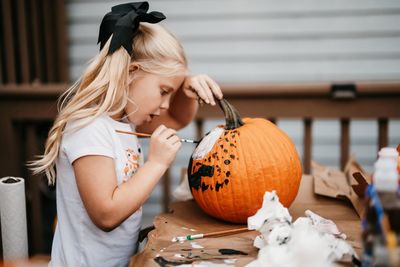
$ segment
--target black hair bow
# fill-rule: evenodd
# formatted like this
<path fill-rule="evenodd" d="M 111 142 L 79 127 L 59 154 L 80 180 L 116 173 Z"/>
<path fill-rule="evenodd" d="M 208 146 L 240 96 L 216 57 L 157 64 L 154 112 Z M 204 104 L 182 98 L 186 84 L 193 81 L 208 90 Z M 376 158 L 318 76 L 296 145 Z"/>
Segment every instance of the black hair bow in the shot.
<path fill-rule="evenodd" d="M 102 49 L 111 35 L 113 35 L 109 49 L 108 54 L 111 54 L 122 46 L 124 47 L 126 51 L 130 54 L 132 53 L 132 40 L 138 29 L 140 22 L 157 23 L 165 19 L 166 18 L 163 13 L 155 11 L 147 13 L 149 6 L 148 2 L 135 2 L 131 3 L 121 4 L 112 7 L 110 12 L 105 15 L 101 23 L 99 33 L 98 43 L 100 43 L 100 50 Z"/>

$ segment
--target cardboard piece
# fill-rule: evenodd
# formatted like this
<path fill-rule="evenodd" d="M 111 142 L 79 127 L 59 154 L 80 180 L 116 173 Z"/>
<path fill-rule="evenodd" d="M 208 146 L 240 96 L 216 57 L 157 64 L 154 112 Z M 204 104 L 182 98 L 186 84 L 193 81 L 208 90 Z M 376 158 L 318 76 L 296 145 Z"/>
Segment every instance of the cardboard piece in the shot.
<path fill-rule="evenodd" d="M 358 197 L 363 198 L 364 198 L 365 191 L 368 186 L 368 185 L 372 183 L 372 177 L 368 174 L 366 172 L 354 159 L 350 158 L 345 167 L 345 168 L 344 172 L 347 178 L 349 179 L 354 192 L 356 193 Z"/>
<path fill-rule="evenodd" d="M 344 173 L 326 166 L 320 165 L 315 162 L 312 162 L 312 173 L 314 177 L 314 191 L 316 194 L 333 198 L 344 199 L 349 200 L 361 219 L 363 217 L 365 209 L 364 196 L 365 189 L 371 182 L 371 178 L 354 159 L 350 159 L 346 165 Z"/>

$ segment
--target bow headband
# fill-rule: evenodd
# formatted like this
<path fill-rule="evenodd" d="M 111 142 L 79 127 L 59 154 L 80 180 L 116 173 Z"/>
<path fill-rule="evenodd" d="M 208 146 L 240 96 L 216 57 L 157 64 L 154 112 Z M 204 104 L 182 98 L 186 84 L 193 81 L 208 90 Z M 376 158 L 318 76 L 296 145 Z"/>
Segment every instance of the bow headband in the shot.
<path fill-rule="evenodd" d="M 113 35 L 108 53 L 110 55 L 122 46 L 123 46 L 130 56 L 132 52 L 132 41 L 139 27 L 140 22 L 146 22 L 154 24 L 160 22 L 166 18 L 163 13 L 155 11 L 147 13 L 149 6 L 148 2 L 134 2 L 132 3 L 121 4 L 112 7 L 110 12 L 105 15 L 101 23 L 99 32 L 98 43 L 100 43 L 100 50 L 102 49 L 111 35 Z"/>

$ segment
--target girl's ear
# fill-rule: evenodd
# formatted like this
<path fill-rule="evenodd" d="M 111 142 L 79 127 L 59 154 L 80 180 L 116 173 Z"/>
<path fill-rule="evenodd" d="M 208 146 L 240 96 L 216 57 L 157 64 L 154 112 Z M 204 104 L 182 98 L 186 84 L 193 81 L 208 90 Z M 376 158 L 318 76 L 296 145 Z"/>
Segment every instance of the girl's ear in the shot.
<path fill-rule="evenodd" d="M 140 68 L 139 64 L 135 63 L 130 63 L 129 66 L 129 73 L 132 74 L 140 69 Z"/>
<path fill-rule="evenodd" d="M 128 68 L 129 72 L 129 79 L 128 83 L 131 84 L 135 77 L 137 72 L 140 70 L 140 65 L 136 63 L 130 63 Z"/>

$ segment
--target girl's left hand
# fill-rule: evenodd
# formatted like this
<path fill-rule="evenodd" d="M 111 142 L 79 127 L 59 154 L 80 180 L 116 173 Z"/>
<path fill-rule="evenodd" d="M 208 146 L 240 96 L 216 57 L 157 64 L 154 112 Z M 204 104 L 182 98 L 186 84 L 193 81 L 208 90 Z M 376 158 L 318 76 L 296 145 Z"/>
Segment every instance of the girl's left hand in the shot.
<path fill-rule="evenodd" d="M 207 75 L 201 74 L 203 75 L 188 76 L 186 77 L 182 87 L 182 89 L 186 96 L 190 98 L 199 98 L 208 104 L 215 105 L 215 101 L 214 96 L 219 99 L 223 99 L 223 95 L 221 90 L 217 83 Z"/>

